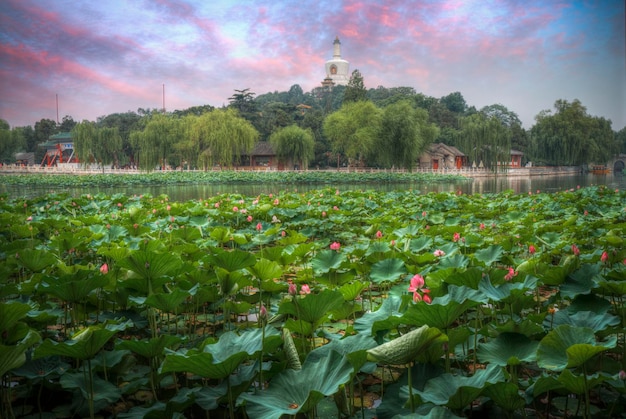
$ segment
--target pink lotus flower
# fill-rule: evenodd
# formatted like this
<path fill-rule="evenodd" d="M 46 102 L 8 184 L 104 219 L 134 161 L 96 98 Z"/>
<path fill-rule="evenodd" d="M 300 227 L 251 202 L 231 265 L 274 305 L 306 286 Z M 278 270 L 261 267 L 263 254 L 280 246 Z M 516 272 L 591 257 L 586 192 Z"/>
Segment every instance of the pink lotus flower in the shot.
<path fill-rule="evenodd" d="M 250 215 L 247 216 L 247 221 L 250 222 L 252 222 L 253 221 L 253 217 Z"/>
<path fill-rule="evenodd" d="M 532 255 L 536 253 L 536 247 L 535 249 L 534 245 L 530 245 L 528 250 L 529 254 L 530 254 Z"/>
<path fill-rule="evenodd" d="M 103 274 L 107 274 L 109 270 L 108 267 L 108 266 L 106 263 L 104 264 L 100 267 L 100 272 Z"/>
<path fill-rule="evenodd" d="M 410 285 L 408 291 L 410 292 L 414 292 L 423 288 L 425 284 L 425 280 L 424 279 L 421 275 L 417 274 L 416 274 L 411 278 L 410 283 Z"/>
<path fill-rule="evenodd" d="M 579 256 L 580 255 L 580 251 L 578 247 L 574 244 L 572 244 L 571 249 L 572 251 L 575 256 Z"/>
<path fill-rule="evenodd" d="M 295 296 L 297 293 L 297 286 L 293 283 L 289 283 L 288 292 L 289 295 Z"/>
<path fill-rule="evenodd" d="M 169 212 L 171 210 L 171 206 L 169 205 L 167 205 L 166 210 Z"/>
<path fill-rule="evenodd" d="M 259 222 L 256 226 L 256 230 L 260 232 L 262 229 L 262 224 Z"/>
<path fill-rule="evenodd" d="M 330 250 L 336 250 L 336 251 L 340 250 L 341 245 L 340 244 L 339 242 L 332 242 L 330 246 Z"/>
<path fill-rule="evenodd" d="M 382 238 L 383 235 L 381 231 L 379 229 L 376 233 L 376 238 Z"/>
<path fill-rule="evenodd" d="M 303 284 L 300 290 L 300 294 L 303 295 L 310 294 L 311 292 L 310 288 L 307 284 Z"/>
<path fill-rule="evenodd" d="M 422 296 L 418 292 L 414 292 L 413 295 L 413 302 L 416 303 L 422 301 Z"/>
<path fill-rule="evenodd" d="M 324 210 L 322 213 L 322 217 L 326 217 L 327 214 Z"/>
<path fill-rule="evenodd" d="M 618 374 L 618 377 L 622 380 L 626 380 L 626 371 L 622 370 L 620 370 Z"/>
<path fill-rule="evenodd" d="M 267 310 L 265 306 L 263 305 L 262 304 L 259 310 L 259 317 L 264 318 L 268 317 L 267 316 Z"/>
<path fill-rule="evenodd" d="M 601 262 L 606 263 L 608 260 L 608 253 L 605 251 L 604 251 L 601 256 Z"/>
<path fill-rule="evenodd" d="M 396 241 L 395 240 L 392 240 L 391 239 L 390 244 L 392 247 L 396 245 Z"/>
<path fill-rule="evenodd" d="M 445 256 L 445 252 L 440 249 L 438 249 L 434 251 L 433 254 L 435 257 L 441 257 Z"/>
<path fill-rule="evenodd" d="M 216 209 L 220 207 L 220 203 L 218 202 L 217 201 L 214 205 L 214 209 L 215 207 Z"/>
<path fill-rule="evenodd" d="M 430 304 L 432 301 L 431 297 L 426 293 L 425 293 L 422 298 L 425 303 Z M 428 291 L 426 290 L 424 290 L 424 292 Z"/>
<path fill-rule="evenodd" d="M 279 199 L 275 199 L 273 202 L 274 205 L 279 205 Z"/>
<path fill-rule="evenodd" d="M 237 206 L 234 206 L 233 208 L 233 212 L 238 212 L 239 210 Z"/>
<path fill-rule="evenodd" d="M 485 228 L 485 224 L 483 223 L 482 222 L 479 226 L 479 230 L 484 230 Z"/>
<path fill-rule="evenodd" d="M 508 272 L 505 276 L 504 279 L 508 281 L 509 281 L 518 274 L 514 269 L 515 268 L 510 267 L 508 268 Z"/>
<path fill-rule="evenodd" d="M 336 206 L 333 206 L 333 210 L 337 211 L 340 209 Z"/>
<path fill-rule="evenodd" d="M 457 232 L 455 232 L 453 236 L 453 242 L 458 242 L 460 238 L 460 234 Z"/>

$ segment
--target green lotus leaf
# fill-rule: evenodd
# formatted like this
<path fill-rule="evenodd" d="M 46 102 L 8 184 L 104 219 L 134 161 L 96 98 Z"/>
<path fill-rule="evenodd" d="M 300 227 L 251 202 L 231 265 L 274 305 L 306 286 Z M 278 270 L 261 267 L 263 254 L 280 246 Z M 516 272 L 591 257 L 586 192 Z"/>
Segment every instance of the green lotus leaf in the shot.
<path fill-rule="evenodd" d="M 311 261 L 311 265 L 314 271 L 317 275 L 329 272 L 331 270 L 337 270 L 346 259 L 345 253 L 342 253 L 328 249 L 324 249 L 318 253 Z"/>
<path fill-rule="evenodd" d="M 602 293 L 610 295 L 622 296 L 622 297 L 626 296 L 626 281 L 620 280 L 614 281 L 616 280 L 602 280 L 598 281 L 597 285 Z"/>
<path fill-rule="evenodd" d="M 149 306 L 160 310 L 167 313 L 177 313 L 182 309 L 181 305 L 185 300 L 193 295 L 193 292 L 189 290 L 184 290 L 178 287 L 169 293 L 154 293 L 150 295 L 145 299 L 144 303 Z"/>
<path fill-rule="evenodd" d="M 295 370 L 301 370 L 302 368 L 297 348 L 295 344 L 292 336 L 288 328 L 283 328 L 282 334 L 283 342 L 283 348 L 287 362 L 287 368 Z"/>
<path fill-rule="evenodd" d="M 26 360 L 25 354 L 28 349 L 41 340 L 39 334 L 31 330 L 29 330 L 25 336 L 18 342 L 14 345 L 8 345 L 0 344 L 0 377 L 1 377 L 8 372 L 23 365 Z"/>
<path fill-rule="evenodd" d="M 214 362 L 213 354 L 192 349 L 188 351 L 180 351 L 167 354 L 160 368 L 160 373 L 175 372 L 186 372 L 194 374 L 204 378 L 217 379 L 223 379 L 229 376 L 242 362 L 248 358 L 248 354 L 244 352 L 233 353 L 225 359 L 220 362 Z"/>
<path fill-rule="evenodd" d="M 466 256 L 459 254 L 455 254 L 450 257 L 442 259 L 439 265 L 442 268 L 450 268 L 461 269 L 467 267 L 470 261 Z"/>
<path fill-rule="evenodd" d="M 42 357 L 54 355 L 65 356 L 77 359 L 84 360 L 93 358 L 102 348 L 117 332 L 117 330 L 113 330 L 99 326 L 90 326 L 73 335 L 71 340 L 59 343 L 48 339 L 44 340 L 40 346 L 36 348 L 34 356 L 35 359 Z"/>
<path fill-rule="evenodd" d="M 93 402 L 105 402 L 110 405 L 116 402 L 121 397 L 122 393 L 118 387 L 108 381 L 104 380 L 96 375 L 93 375 Z M 61 376 L 59 382 L 64 389 L 77 389 L 82 395 L 84 399 L 89 399 L 91 396 L 89 391 L 90 385 L 88 376 L 81 372 L 75 373 L 66 373 Z"/>
<path fill-rule="evenodd" d="M 447 406 L 453 410 L 457 410 L 465 408 L 479 396 L 487 385 L 491 385 L 500 382 L 504 381 L 504 375 L 501 368 L 495 365 L 488 365 L 486 369 L 477 371 L 473 376 L 469 377 L 459 376 L 446 373 L 432 379 L 427 382 L 422 391 L 416 389 L 416 393 L 421 397 L 424 402 L 430 402 L 436 405 Z"/>
<path fill-rule="evenodd" d="M 247 330 L 240 335 L 234 332 L 228 332 L 221 335 L 217 343 L 209 344 L 203 348 L 203 352 L 212 354 L 214 361 L 219 362 L 228 358 L 234 353 L 242 352 L 251 357 L 262 350 L 271 352 L 282 344 L 281 332 L 270 326 L 266 326 L 264 333 L 262 329 L 255 329 Z"/>
<path fill-rule="evenodd" d="M 502 256 L 504 249 L 499 245 L 492 245 L 487 248 L 479 250 L 474 253 L 474 258 L 480 262 L 484 263 L 488 267 L 494 263 L 499 261 Z"/>
<path fill-rule="evenodd" d="M 554 316 L 547 316 L 544 320 L 544 327 L 548 328 L 552 327 L 556 327 L 563 324 L 567 324 L 573 326 L 590 328 L 597 332 L 602 331 L 611 326 L 616 326 L 620 324 L 620 317 L 607 313 L 599 314 L 589 311 L 574 311 L 567 309 L 569 310 L 561 310 L 555 313 Z"/>
<path fill-rule="evenodd" d="M 400 317 L 401 313 L 399 311 L 402 302 L 399 297 L 391 295 L 391 296 L 384 300 L 382 304 L 377 310 L 368 312 L 359 318 L 354 323 L 354 327 L 357 332 L 365 334 L 369 336 L 376 335 L 381 331 L 389 330 L 395 327 L 400 321 Z"/>
<path fill-rule="evenodd" d="M 257 278 L 262 281 L 270 281 L 276 279 L 280 279 L 283 274 L 283 270 L 277 262 L 266 259 L 259 259 L 254 265 L 247 268 L 250 273 Z"/>
<path fill-rule="evenodd" d="M 589 294 L 595 286 L 594 279 L 595 278 L 601 279 L 600 272 L 600 265 L 583 264 L 581 268 L 570 274 L 566 279 L 565 283 L 562 284 L 559 289 L 562 296 L 566 298 L 573 298 L 581 294 Z"/>
<path fill-rule="evenodd" d="M 57 276 L 52 278 L 45 278 L 40 285 L 40 291 L 43 291 L 64 301 L 75 303 L 83 303 L 91 292 L 99 288 L 105 287 L 109 282 L 109 278 L 101 274 L 82 269 L 68 275 Z"/>
<path fill-rule="evenodd" d="M 323 357 L 311 356 L 306 359 L 301 370 L 286 369 L 272 378 L 271 386 L 266 390 L 256 393 L 242 393 L 240 398 L 246 401 L 246 412 L 251 419 L 279 419 L 284 415 L 294 415 L 307 412 L 314 408 L 320 400 L 327 396 L 337 393 L 339 387 L 347 383 L 352 378 L 353 368 L 347 359 L 335 351 L 330 351 L 328 355 Z"/>
<path fill-rule="evenodd" d="M 364 290 L 368 288 L 369 284 L 368 282 L 355 281 L 342 285 L 339 289 L 345 301 L 354 301 L 362 292 Z"/>
<path fill-rule="evenodd" d="M 563 390 L 564 388 L 563 384 L 560 383 L 554 375 L 549 375 L 545 372 L 536 379 L 536 380 L 526 391 L 527 395 L 532 398 L 537 397 L 546 392 L 553 391 Z"/>
<path fill-rule="evenodd" d="M 35 249 L 23 248 L 18 251 L 16 256 L 18 264 L 30 271 L 35 272 L 42 272 L 47 268 L 55 265 L 58 261 L 54 254 L 44 249 Z"/>
<path fill-rule="evenodd" d="M 227 271 L 232 272 L 244 269 L 254 265 L 256 262 L 255 256 L 249 252 L 237 249 L 230 251 L 226 251 L 215 248 L 213 254 L 208 255 L 205 259 L 206 261 Z"/>
<path fill-rule="evenodd" d="M 459 319 L 462 314 L 470 307 L 478 303 L 466 299 L 463 303 L 452 300 L 448 294 L 444 297 L 436 297 L 430 305 L 423 302 L 411 305 L 406 311 L 401 318 L 404 323 L 416 326 L 428 325 L 442 330 L 446 329 Z"/>
<path fill-rule="evenodd" d="M 453 272 L 444 279 L 446 283 L 455 285 L 468 287 L 477 291 L 478 285 L 482 278 L 483 272 L 482 268 L 475 267 L 471 267 L 465 270 Z"/>
<path fill-rule="evenodd" d="M 535 360 L 537 348 L 539 342 L 531 341 L 527 336 L 517 333 L 501 333 L 494 339 L 487 343 L 479 344 L 477 351 L 477 356 L 482 363 L 490 363 L 501 366 L 512 365 L 518 365 L 523 362 L 531 362 Z"/>
<path fill-rule="evenodd" d="M 34 380 L 48 377 L 52 375 L 61 375 L 70 369 L 70 365 L 62 361 L 62 357 L 56 356 L 44 357 L 46 358 L 32 359 L 28 360 L 25 364 L 13 371 L 14 375 Z"/>
<path fill-rule="evenodd" d="M 558 382 L 562 384 L 569 392 L 579 395 L 583 394 L 587 391 L 612 378 L 609 374 L 598 373 L 591 375 L 586 375 L 588 376 L 574 374 L 571 370 L 565 368 L 557 378 Z"/>
<path fill-rule="evenodd" d="M 155 338 L 139 340 L 127 340 L 116 342 L 116 349 L 123 350 L 129 350 L 148 359 L 163 355 L 166 348 L 171 348 L 179 343 L 183 340 L 179 337 L 171 335 L 162 334 Z"/>
<path fill-rule="evenodd" d="M 28 314 L 31 309 L 31 305 L 14 301 L 9 302 L 0 302 L 0 331 L 3 335 L 0 338 L 0 343 L 13 343 L 24 338 L 26 333 L 22 332 L 16 333 L 19 325 L 26 325 L 20 321 L 23 318 Z"/>
<path fill-rule="evenodd" d="M 417 238 L 410 241 L 409 247 L 412 252 L 417 253 L 424 251 L 430 248 L 432 244 L 433 240 L 431 237 L 426 236 L 422 236 L 422 237 Z"/>
<path fill-rule="evenodd" d="M 319 322 L 326 318 L 330 312 L 337 309 L 343 304 L 344 300 L 342 295 L 339 291 L 326 289 L 318 294 L 310 294 L 296 300 L 285 301 L 280 305 L 278 314 L 291 314 L 297 318 L 305 321 L 317 326 Z"/>
<path fill-rule="evenodd" d="M 423 326 L 413 330 L 401 336 L 367 351 L 367 360 L 387 365 L 405 365 L 416 359 L 420 354 L 428 349 L 443 334 L 438 329 L 423 325 Z"/>
<path fill-rule="evenodd" d="M 482 395 L 488 397 L 498 406 L 506 411 L 511 412 L 523 408 L 526 404 L 525 400 L 519 392 L 517 385 L 505 382 L 499 382 L 485 387 Z"/>
<path fill-rule="evenodd" d="M 405 262 L 398 258 L 389 258 L 378 262 L 373 265 L 370 273 L 370 277 L 374 283 L 379 284 L 383 282 L 393 282 L 399 279 L 403 275 L 407 273 L 404 263 Z"/>
<path fill-rule="evenodd" d="M 378 253 L 385 253 L 389 251 L 390 249 L 389 243 L 385 242 L 377 241 L 373 242 L 371 242 L 371 243 L 367 250 L 365 254 L 367 256 Z"/>
<path fill-rule="evenodd" d="M 616 343 L 616 336 L 612 336 L 603 344 L 597 343 L 593 330 L 589 328 L 572 326 L 564 324 L 557 327 L 551 331 L 541 340 L 537 349 L 537 363 L 539 367 L 556 371 L 579 366 L 590 359 L 595 355 L 614 347 Z"/>
<path fill-rule="evenodd" d="M 170 253 L 159 253 L 147 250 L 139 250 L 131 253 L 126 258 L 122 259 L 117 262 L 120 267 L 127 269 L 137 274 L 141 279 L 148 280 L 156 279 L 166 276 L 173 276 L 179 271 L 182 265 L 181 260 L 178 256 Z"/>

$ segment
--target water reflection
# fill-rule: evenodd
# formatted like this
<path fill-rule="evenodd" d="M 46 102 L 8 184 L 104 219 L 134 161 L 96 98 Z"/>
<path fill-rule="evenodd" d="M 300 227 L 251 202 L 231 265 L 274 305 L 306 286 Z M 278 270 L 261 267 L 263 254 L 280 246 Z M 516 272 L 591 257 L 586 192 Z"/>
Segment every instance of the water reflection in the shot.
<path fill-rule="evenodd" d="M 254 196 L 262 194 L 276 194 L 282 191 L 291 192 L 303 192 L 330 187 L 343 191 L 352 190 L 373 190 L 387 192 L 401 190 L 412 190 L 420 193 L 439 192 L 449 192 L 469 194 L 479 194 L 496 193 L 511 189 L 515 193 L 534 193 L 538 191 L 552 193 L 562 191 L 580 186 L 605 185 L 612 189 L 626 189 L 626 179 L 623 174 L 611 174 L 602 175 L 585 174 L 573 175 L 520 177 L 478 178 L 466 181 L 415 183 L 355 184 L 325 185 L 311 184 L 192 184 L 148 186 L 136 185 L 125 187 L 97 187 L 61 188 L 57 189 L 33 186 L 28 188 L 22 186 L 0 185 L 0 193 L 7 194 L 12 198 L 29 197 L 50 193 L 68 192 L 74 196 L 102 193 L 106 194 L 147 195 L 158 196 L 164 194 L 174 201 L 183 201 L 206 198 L 223 193 L 236 193 L 246 196 Z"/>

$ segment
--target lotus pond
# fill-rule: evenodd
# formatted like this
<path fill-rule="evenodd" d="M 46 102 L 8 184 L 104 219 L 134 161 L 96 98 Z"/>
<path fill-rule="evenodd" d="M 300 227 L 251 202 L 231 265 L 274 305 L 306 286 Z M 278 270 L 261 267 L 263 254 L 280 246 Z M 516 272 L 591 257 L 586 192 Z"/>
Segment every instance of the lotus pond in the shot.
<path fill-rule="evenodd" d="M 249 197 L 232 193 L 186 202 L 170 202 L 166 196 L 84 195 L 51 194 L 27 199 L 0 198 L 0 334 L 1 417 L 233 418 L 332 417 L 345 418 L 566 417 L 626 417 L 626 192 L 599 186 L 554 193 L 471 195 L 433 193 L 320 190 Z"/>

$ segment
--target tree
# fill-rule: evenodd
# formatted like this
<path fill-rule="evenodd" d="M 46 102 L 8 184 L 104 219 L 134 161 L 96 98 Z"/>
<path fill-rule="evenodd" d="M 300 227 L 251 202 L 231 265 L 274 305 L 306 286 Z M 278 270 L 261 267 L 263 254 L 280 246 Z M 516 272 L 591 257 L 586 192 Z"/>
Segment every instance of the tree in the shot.
<path fill-rule="evenodd" d="M 623 128 L 617 132 L 615 137 L 619 152 L 619 153 L 623 153 L 626 154 L 626 127 Z"/>
<path fill-rule="evenodd" d="M 22 128 L 15 128 L 11 130 L 8 123 L 4 120 L 0 119 L 0 162 L 5 163 L 11 163 L 15 162 L 15 153 L 25 150 L 26 141 Z"/>
<path fill-rule="evenodd" d="M 570 103 L 565 100 L 557 100 L 554 105 L 555 113 L 545 109 L 536 116 L 536 123 L 531 130 L 531 134 L 535 158 L 550 165 L 579 165 L 589 163 L 605 163 L 617 150 L 614 133 L 611 128 L 611 122 L 603 118 L 599 118 L 588 115 L 584 106 L 577 99 Z"/>
<path fill-rule="evenodd" d="M 364 84 L 364 80 L 361 74 L 357 68 L 352 73 L 349 81 L 344 93 L 343 102 L 344 103 L 363 101 L 367 100 L 367 91 Z"/>
<path fill-rule="evenodd" d="M 259 136 L 258 132 L 251 123 L 239 116 L 236 110 L 230 109 L 217 109 L 211 112 L 206 113 L 198 117 L 191 130 L 191 134 L 193 141 L 197 142 L 199 151 L 198 164 L 205 170 L 215 164 L 231 168 L 234 163 L 239 165 L 241 156 L 251 152 Z"/>
<path fill-rule="evenodd" d="M 130 134 L 130 142 L 134 148 L 139 150 L 139 166 L 142 170 L 151 171 L 158 167 L 165 169 L 168 165 L 168 158 L 172 155 L 173 145 L 181 139 L 182 133 L 180 119 L 176 118 L 160 113 L 155 113 L 150 116 L 145 128 L 141 131 L 135 131 Z"/>
<path fill-rule="evenodd" d="M 385 166 L 399 166 L 411 172 L 419 156 L 438 135 L 438 128 L 434 125 L 428 123 L 428 113 L 423 109 L 414 109 L 409 101 L 405 100 L 388 106 L 383 110 L 377 149 L 377 160 Z"/>
<path fill-rule="evenodd" d="M 74 151 L 80 162 L 82 162 L 84 166 L 92 162 L 97 162 L 98 160 L 95 152 L 98 136 L 96 124 L 90 121 L 84 120 L 75 126 L 72 131 L 72 135 L 74 146 Z"/>
<path fill-rule="evenodd" d="M 143 117 L 137 113 L 129 111 L 124 113 L 116 113 L 100 117 L 97 120 L 97 126 L 100 127 L 116 128 L 122 141 L 121 151 L 118 156 L 117 164 L 123 165 L 129 163 L 133 166 L 135 165 L 135 154 L 137 151 L 132 145 L 130 139 L 130 133 L 135 130 L 140 130 L 140 125 Z"/>
<path fill-rule="evenodd" d="M 325 119 L 323 127 L 324 134 L 328 137 L 331 142 L 333 152 L 339 154 L 344 153 L 349 159 L 356 160 L 358 164 L 362 164 L 364 157 L 369 155 L 373 148 L 375 139 L 380 131 L 381 112 L 371 101 L 359 101 L 346 103 L 336 112 L 330 115 Z"/>
<path fill-rule="evenodd" d="M 275 131 L 271 136 L 269 140 L 278 158 L 285 163 L 297 165 L 306 170 L 309 162 L 314 156 L 314 147 L 315 143 L 312 131 L 300 128 L 296 125 L 291 125 Z"/>
<path fill-rule="evenodd" d="M 254 100 L 255 93 L 251 92 L 249 88 L 241 90 L 235 90 L 236 93 L 229 97 L 230 106 L 236 109 L 240 112 L 242 116 L 246 114 L 255 110 L 256 106 Z"/>
<path fill-rule="evenodd" d="M 35 123 L 35 129 L 34 142 L 31 144 L 29 144 L 29 151 L 34 151 L 37 160 L 40 161 L 44 158 L 45 150 L 41 147 L 39 145 L 49 140 L 50 137 L 58 132 L 56 122 L 50 119 L 42 119 Z"/>
<path fill-rule="evenodd" d="M 467 109 L 467 104 L 464 98 L 461 93 L 457 91 L 450 94 L 441 98 L 440 101 L 448 110 L 454 113 L 460 114 L 464 114 Z"/>
<path fill-rule="evenodd" d="M 462 129 L 460 134 L 462 138 L 460 142 L 465 153 L 472 162 L 478 164 L 482 163 L 487 168 L 497 173 L 499 168 L 500 163 L 508 163 L 510 160 L 510 140 L 511 136 L 510 132 L 497 117 L 487 117 L 485 114 L 477 113 L 461 119 L 461 123 Z"/>
<path fill-rule="evenodd" d="M 59 133 L 60 132 L 71 132 L 74 127 L 76 126 L 77 122 L 75 122 L 71 116 L 67 115 L 65 116 L 64 116 L 61 123 L 58 128 Z"/>

